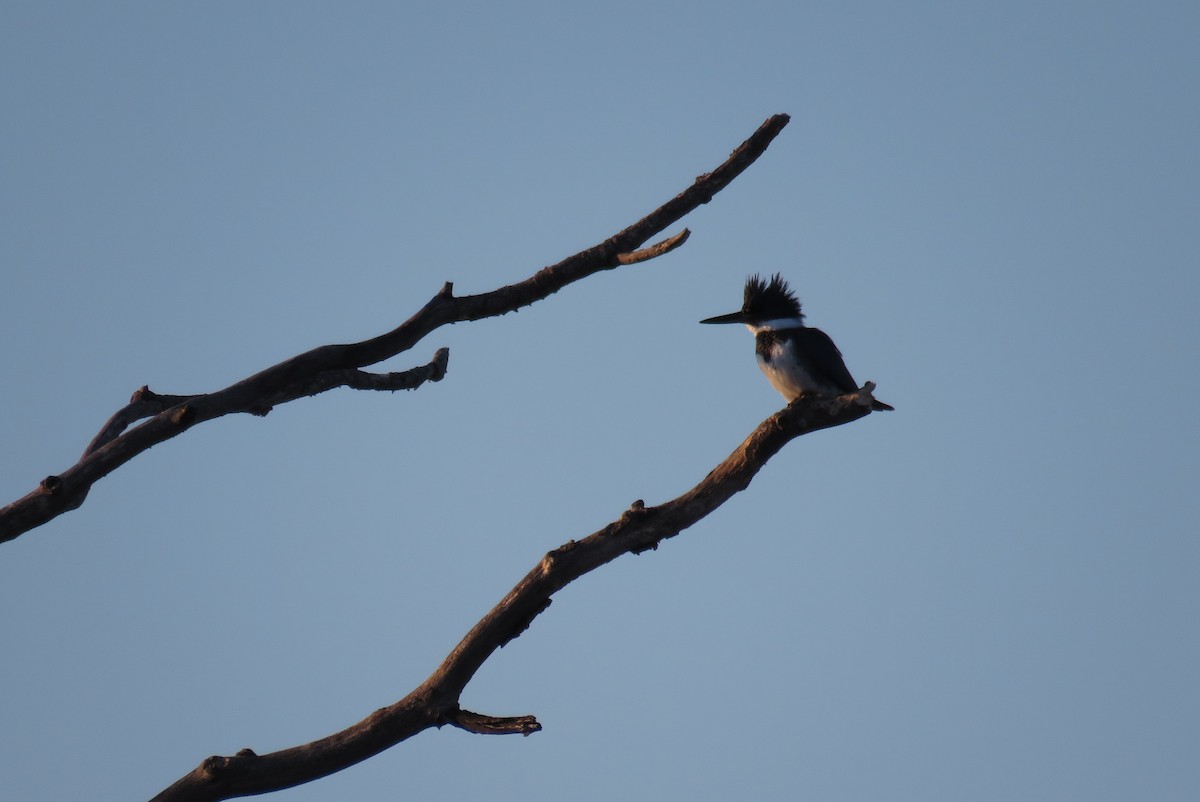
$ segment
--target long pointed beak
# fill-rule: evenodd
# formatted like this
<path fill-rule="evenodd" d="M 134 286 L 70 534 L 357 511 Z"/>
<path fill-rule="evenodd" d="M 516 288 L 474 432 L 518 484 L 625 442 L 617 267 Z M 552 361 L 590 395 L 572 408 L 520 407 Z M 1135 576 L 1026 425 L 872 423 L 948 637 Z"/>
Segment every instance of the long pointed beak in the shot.
<path fill-rule="evenodd" d="M 732 313 L 709 318 L 699 321 L 703 324 L 721 324 L 742 323 L 746 322 L 745 316 L 742 311 Z"/>

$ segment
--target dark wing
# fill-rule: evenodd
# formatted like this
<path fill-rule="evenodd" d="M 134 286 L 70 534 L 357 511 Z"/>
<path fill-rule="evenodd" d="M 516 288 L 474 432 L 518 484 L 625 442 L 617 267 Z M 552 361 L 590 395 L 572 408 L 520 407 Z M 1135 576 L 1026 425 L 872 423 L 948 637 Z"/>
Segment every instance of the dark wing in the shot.
<path fill-rule="evenodd" d="M 831 384 L 837 387 L 844 392 L 851 392 L 857 390 L 858 386 L 848 370 L 840 352 L 830 337 L 818 328 L 805 327 L 795 331 L 798 346 L 809 359 L 814 369 Z"/>

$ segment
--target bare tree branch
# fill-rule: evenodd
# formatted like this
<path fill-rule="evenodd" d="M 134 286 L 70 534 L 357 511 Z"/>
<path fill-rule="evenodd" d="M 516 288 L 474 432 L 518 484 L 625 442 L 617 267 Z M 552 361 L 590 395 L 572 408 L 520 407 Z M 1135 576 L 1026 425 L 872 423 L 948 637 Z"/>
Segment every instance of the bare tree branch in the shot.
<path fill-rule="evenodd" d="M 647 551 L 696 523 L 748 485 L 765 463 L 795 437 L 859 419 L 871 413 L 873 384 L 868 382 L 860 391 L 835 398 L 801 397 L 762 422 L 733 452 L 694 487 L 673 500 L 652 508 L 637 500 L 617 520 L 581 540 L 568 542 L 548 554 L 491 610 L 470 631 L 426 681 L 401 700 L 342 731 L 320 740 L 261 756 L 247 749 L 231 757 L 212 756 L 157 796 L 151 802 L 209 802 L 284 789 L 323 777 L 366 759 L 426 729 L 451 724 L 475 733 L 519 733 L 527 735 L 542 728 L 533 716 L 493 717 L 462 710 L 458 704 L 462 691 L 484 662 L 498 649 L 522 634 L 539 614 L 550 606 L 552 595 L 576 579 L 622 555 Z"/>
<path fill-rule="evenodd" d="M 387 379 L 359 370 L 404 352 L 442 325 L 506 314 L 543 299 L 572 283 L 600 271 L 653 258 L 678 246 L 687 238 L 687 230 L 644 250 L 638 250 L 646 241 L 709 200 L 755 161 L 789 121 L 787 114 L 770 117 L 714 171 L 697 177 L 690 187 L 645 217 L 601 243 L 543 269 L 521 282 L 478 295 L 455 297 L 450 282 L 406 322 L 390 332 L 358 343 L 322 346 L 285 361 L 217 392 L 192 396 L 161 396 L 144 388 L 106 423 L 76 464 L 59 474 L 47 477 L 34 490 L 0 510 L 0 542 L 8 541 L 82 504 L 94 483 L 142 452 L 202 422 L 234 413 L 267 414 L 275 405 L 340 386 L 362 389 L 397 389 L 391 382 L 407 387 L 407 379 Z M 445 355 L 415 372 L 425 371 L 423 380 L 436 381 L 445 374 Z M 130 430 L 128 426 L 144 418 L 150 419 Z"/>

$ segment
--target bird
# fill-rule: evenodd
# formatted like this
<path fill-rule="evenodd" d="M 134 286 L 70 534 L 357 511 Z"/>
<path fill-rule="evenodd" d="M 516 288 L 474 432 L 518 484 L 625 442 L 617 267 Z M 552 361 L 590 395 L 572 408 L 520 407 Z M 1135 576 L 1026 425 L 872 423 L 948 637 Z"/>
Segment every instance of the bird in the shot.
<path fill-rule="evenodd" d="M 805 326 L 800 301 L 780 274 L 776 273 L 767 280 L 755 273 L 745 283 L 743 305 L 740 311 L 701 320 L 702 324 L 742 323 L 755 335 L 757 363 L 770 384 L 790 402 L 806 395 L 829 396 L 855 392 L 860 389 L 847 368 L 840 352 L 830 337 L 820 329 Z M 872 400 L 872 409 L 892 411 L 894 407 L 877 400 Z"/>

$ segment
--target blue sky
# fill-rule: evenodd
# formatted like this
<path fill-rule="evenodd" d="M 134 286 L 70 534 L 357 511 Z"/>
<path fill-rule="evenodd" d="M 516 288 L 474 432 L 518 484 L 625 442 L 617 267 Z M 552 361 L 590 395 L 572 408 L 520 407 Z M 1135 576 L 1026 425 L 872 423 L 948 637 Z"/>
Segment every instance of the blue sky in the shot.
<path fill-rule="evenodd" d="M 82 508 L 0 547 L 0 777 L 11 800 L 148 799 L 210 754 L 276 750 L 329 734 L 406 695 L 547 550 L 601 528 L 638 498 L 657 504 L 691 487 L 783 402 L 757 372 L 747 332 L 695 323 L 737 307 L 747 273 L 780 271 L 795 285 L 810 320 L 837 339 L 854 374 L 898 410 L 795 441 L 723 509 L 653 553 L 623 558 L 566 588 L 533 628 L 490 660 L 465 692 L 464 706 L 496 715 L 536 714 L 546 730 L 526 739 L 433 730 L 342 774 L 276 795 L 280 800 L 520 799 L 1193 800 L 1200 789 L 1200 677 L 1196 330 L 1200 10 L 1192 3 L 695 3 L 199 4 L 7 2 L 0 11 L 0 265 L 0 495 L 6 503 L 73 463 L 104 420 L 141 384 L 164 393 L 210 392 L 315 345 L 356 340 L 393 328 L 451 279 L 460 293 L 493 290 L 605 238 L 676 194 L 778 111 L 793 119 L 758 164 L 684 222 L 694 236 L 670 256 L 590 278 L 519 314 L 442 329 L 386 367 L 402 370 L 450 347 L 449 376 L 414 393 L 333 392 L 254 418 L 223 418 L 151 450 L 98 484 Z"/>

